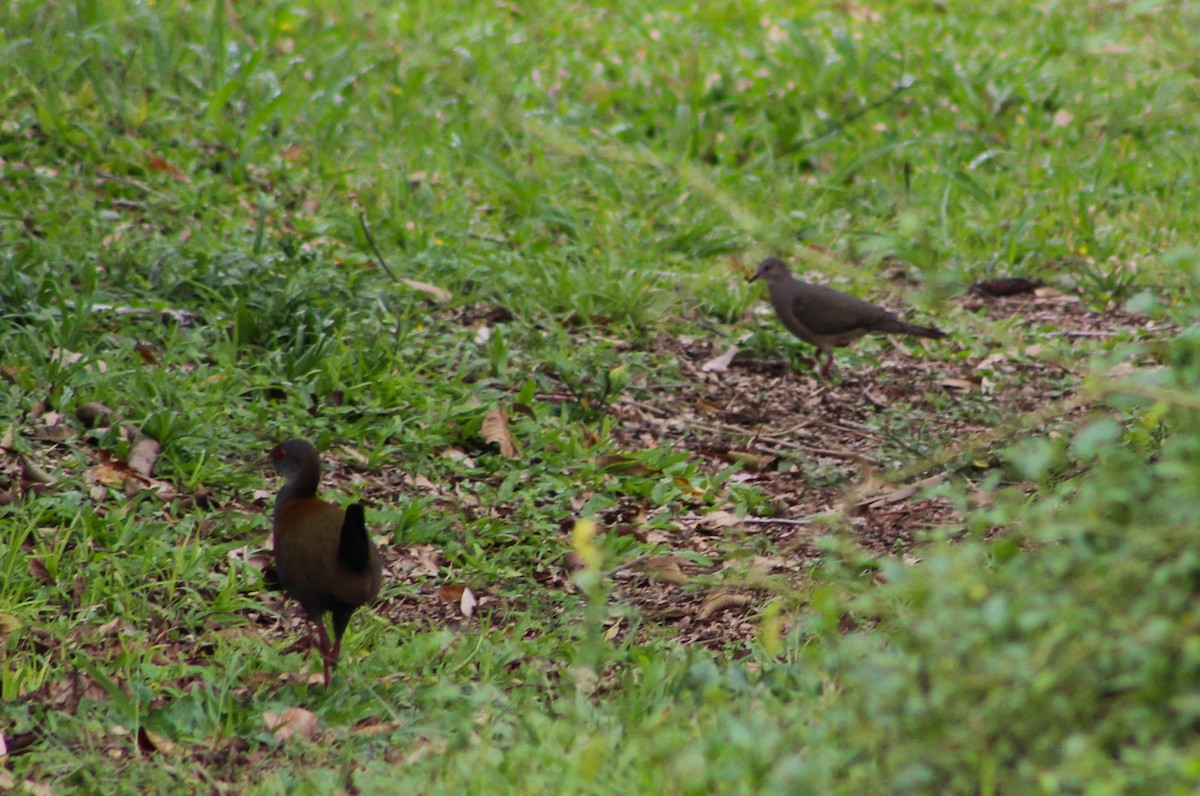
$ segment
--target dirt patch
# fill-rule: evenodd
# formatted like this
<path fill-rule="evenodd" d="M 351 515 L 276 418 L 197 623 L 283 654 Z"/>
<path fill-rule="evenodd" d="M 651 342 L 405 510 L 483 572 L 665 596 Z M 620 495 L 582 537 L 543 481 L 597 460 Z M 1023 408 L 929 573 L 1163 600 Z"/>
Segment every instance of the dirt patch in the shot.
<path fill-rule="evenodd" d="M 668 380 L 634 384 L 610 409 L 616 446 L 627 454 L 659 446 L 683 450 L 711 474 L 738 465 L 730 480 L 760 490 L 767 499 L 754 516 L 737 516 L 727 508 L 698 508 L 673 518 L 669 529 L 649 530 L 646 501 L 629 497 L 597 518 L 605 533 L 629 534 L 654 545 L 655 553 L 624 561 L 608 580 L 615 611 L 605 633 L 615 641 L 632 634 L 661 636 L 741 654 L 760 628 L 761 607 L 782 589 L 802 587 L 824 534 L 843 534 L 871 555 L 914 557 L 927 530 L 954 527 L 962 520 L 949 500 L 928 492 L 951 476 L 970 480 L 973 460 L 987 470 L 994 445 L 1075 419 L 1088 409 L 1074 395 L 1077 362 L 1052 359 L 1063 338 L 1081 341 L 1160 336 L 1172 330 L 1121 310 L 1100 311 L 1071 296 L 1044 287 L 1035 294 L 996 298 L 964 297 L 959 318 L 987 323 L 1020 318 L 1009 339 L 979 343 L 981 335 L 930 342 L 898 338 L 859 341 L 851 351 L 838 350 L 833 380 L 821 382 L 812 368 L 740 352 L 712 365 L 727 350 L 727 340 L 664 336 L 649 353 L 677 364 Z M 535 610 L 566 619 L 564 596 L 575 593 L 568 519 L 563 520 L 561 559 L 529 574 L 543 592 L 527 599 L 528 584 L 483 584 L 469 617 L 457 597 L 447 598 L 445 563 L 434 546 L 383 545 L 387 595 L 371 609 L 388 624 L 412 626 L 506 625 L 514 613 Z M 55 489 L 55 476 L 78 466 L 78 450 L 86 450 L 93 498 L 103 506 L 111 487 L 164 487 L 164 520 L 178 509 L 216 504 L 211 494 L 179 494 L 99 452 L 91 437 L 42 404 L 11 425 L 0 445 L 10 453 L 0 464 L 0 504 Z M 463 507 L 454 483 L 436 483 L 394 467 L 364 472 L 354 451 L 333 451 L 324 489 L 336 494 L 347 482 L 358 482 L 367 505 L 392 504 L 414 496 L 428 497 L 451 514 L 503 512 L 505 507 Z M 280 638 L 301 638 L 302 619 L 277 592 L 263 592 L 264 607 L 235 630 Z M 269 565 L 265 524 L 247 534 L 247 545 L 218 564 L 225 568 L 240 558 L 261 569 Z M 265 490 L 214 511 L 265 517 L 275 493 Z M 45 445 L 32 456 L 17 456 L 12 447 L 13 429 Z M 472 314 L 463 322 L 506 318 L 492 311 Z M 793 352 L 807 350 L 778 330 Z M 50 705 L 62 700 L 49 689 L 42 697 Z M 187 654 L 203 656 L 212 652 L 202 644 Z M 539 399 L 575 400 L 568 392 Z"/>
<path fill-rule="evenodd" d="M 659 389 L 651 384 L 615 404 L 616 436 L 625 450 L 667 445 L 689 451 L 715 472 L 740 459 L 739 479 L 765 493 L 775 514 L 734 523 L 720 530 L 723 538 L 741 537 L 738 544 L 722 545 L 699 517 L 684 521 L 662 543 L 668 557 L 717 559 L 716 568 L 736 567 L 740 580 L 780 579 L 794 587 L 801 587 L 807 567 L 819 554 L 815 541 L 825 533 L 846 534 L 873 555 L 912 556 L 928 530 L 955 527 L 962 519 L 949 500 L 926 493 L 949 477 L 947 462 L 969 488 L 972 468 L 964 457 L 990 466 L 993 447 L 1078 419 L 1089 409 L 1075 395 L 1077 361 L 1060 362 L 1050 357 L 1064 339 L 1077 340 L 1159 336 L 1172 330 L 1120 309 L 1101 311 L 1050 287 L 1034 293 L 1007 297 L 965 297 L 961 308 L 987 321 L 1021 318 L 1012 341 L 997 341 L 980 351 L 967 351 L 951 337 L 929 344 L 896 337 L 880 343 L 859 342 L 851 354 L 839 349 L 832 380 L 822 383 L 814 368 L 792 368 L 787 361 L 732 357 L 726 365 L 718 359 L 729 351 L 724 342 L 666 337 L 654 352 L 677 360 L 683 383 Z M 704 572 L 685 582 L 668 582 L 652 573 L 617 579 L 616 598 L 638 608 L 653 623 L 669 626 L 679 642 L 738 649 L 759 630 L 758 611 L 774 591 L 769 585 L 748 590 L 705 586 Z M 730 552 L 741 543 L 762 552 L 748 560 Z M 712 611 L 713 600 L 728 594 L 742 596 Z M 939 352 L 937 360 L 924 355 L 925 347 Z"/>

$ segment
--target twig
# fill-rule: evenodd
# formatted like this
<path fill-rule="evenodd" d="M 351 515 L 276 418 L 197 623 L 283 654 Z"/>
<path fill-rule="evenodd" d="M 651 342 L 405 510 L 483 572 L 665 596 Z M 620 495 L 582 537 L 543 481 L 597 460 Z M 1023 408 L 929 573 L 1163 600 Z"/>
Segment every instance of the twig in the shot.
<path fill-rule="evenodd" d="M 462 237 L 474 239 L 500 246 L 509 248 L 513 248 L 512 242 L 506 239 L 482 234 L 473 232 L 465 232 Z"/>
<path fill-rule="evenodd" d="M 753 435 L 748 443 L 767 453 L 778 455 L 780 449 L 801 451 L 813 454 L 853 460 L 868 464 L 875 464 L 868 456 L 853 451 L 818 447 L 773 437 Z M 746 429 L 721 423 L 708 423 L 690 418 L 686 421 L 688 428 L 695 428 L 713 433 L 743 435 L 747 433 Z M 647 406 L 642 409 L 652 409 Z"/>
<path fill-rule="evenodd" d="M 767 525 L 772 524 L 794 526 L 799 526 L 811 524 L 814 519 L 810 518 L 788 519 L 778 518 L 744 517 L 741 522 L 748 524 L 752 524 Z"/>
<path fill-rule="evenodd" d="M 863 439 L 878 441 L 881 439 L 879 435 L 871 432 L 863 428 L 857 427 L 860 424 L 850 424 L 840 421 L 833 423 L 826 421 L 818 421 L 819 425 L 825 428 L 855 435 Z"/>
<path fill-rule="evenodd" d="M 167 201 L 174 201 L 171 197 L 139 181 L 126 177 L 116 175 L 103 170 L 97 170 L 97 175 L 103 180 L 129 186 L 137 189 L 143 192 Z"/>
<path fill-rule="evenodd" d="M 365 218 L 365 213 L 360 211 L 359 216 L 360 225 L 366 239 L 376 258 L 379 265 L 393 281 L 398 282 L 400 281 L 387 264 L 370 231 Z"/>
<path fill-rule="evenodd" d="M 792 147 L 790 151 L 794 153 L 825 139 L 834 136 L 859 119 L 872 111 L 889 103 L 918 83 L 914 80 L 905 81 L 901 80 L 889 93 L 865 106 L 841 120 L 832 121 L 823 132 L 808 139 L 802 140 Z"/>

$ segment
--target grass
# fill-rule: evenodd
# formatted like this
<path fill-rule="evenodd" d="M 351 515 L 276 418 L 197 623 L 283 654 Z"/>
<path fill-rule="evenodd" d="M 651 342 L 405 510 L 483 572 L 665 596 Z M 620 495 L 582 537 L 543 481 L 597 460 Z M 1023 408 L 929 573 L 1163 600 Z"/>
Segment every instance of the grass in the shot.
<path fill-rule="evenodd" d="M 969 14 L 939 3 L 531 4 L 451 8 L 422 2 L 347 11 L 341 3 L 13 2 L 1 35 L 0 406 L 12 432 L 0 490 L 21 494 L 0 506 L 0 735 L 11 749 L 0 775 L 65 791 L 446 792 L 896 793 L 901 792 L 1184 793 L 1197 787 L 1196 556 L 1195 310 L 1197 211 L 1196 78 L 1186 65 L 1200 17 L 1188 3 L 1015 3 Z M 913 566 L 829 532 L 792 579 L 762 587 L 741 631 L 693 645 L 676 624 L 617 597 L 614 568 L 665 546 L 614 533 L 572 542 L 575 518 L 633 513 L 622 522 L 667 535 L 714 508 L 767 516 L 779 503 L 740 466 L 709 467 L 678 435 L 631 446 L 617 401 L 683 407 L 692 376 L 664 340 L 754 337 L 755 355 L 809 351 L 752 311 L 762 294 L 742 277 L 767 252 L 860 294 L 879 295 L 901 274 L 905 301 L 955 331 L 954 346 L 910 350 L 947 368 L 1010 348 L 1027 369 L 989 371 L 1001 397 L 939 395 L 878 413 L 848 392 L 893 465 L 916 468 L 955 444 L 960 421 L 1010 428 L 1002 448 L 952 457 L 957 524 L 926 534 Z M 357 615 L 333 689 L 308 684 L 315 661 L 282 634 L 252 558 L 267 531 L 265 450 L 288 436 L 307 436 L 339 463 L 333 495 L 367 500 L 373 528 L 392 551 L 437 550 L 436 576 L 393 570 L 380 610 Z M 1146 345 L 1131 331 L 1028 349 L 1055 330 L 1053 318 L 990 320 L 955 301 L 972 281 L 999 275 L 1037 276 L 1101 309 L 1150 291 L 1153 317 L 1186 329 Z M 1057 422 L 1006 402 L 1040 358 L 1073 367 L 1055 389 L 1084 392 L 1093 414 Z M 748 533 L 717 537 L 689 563 L 709 567 L 679 598 L 752 576 L 721 564 L 781 554 L 773 539 Z M 123 426 L 162 444 L 154 475 L 167 497 L 97 477 L 98 451 L 126 461 L 133 443 Z M 466 583 L 488 597 L 476 622 L 448 621 L 428 589 Z M 850 485 L 857 472 L 785 460 L 763 478 L 797 477 L 801 491 Z M 506 407 L 520 455 L 506 459 L 481 438 L 484 415 Z M 282 741 L 265 716 L 311 710 L 319 729 Z M 867 341 L 838 360 L 848 380 L 877 362 L 884 344 Z M 83 430 L 73 409 L 93 400 L 114 410 L 108 431 Z M 389 277 L 367 233 L 395 275 L 450 291 L 446 304 Z M 56 479 L 34 489 L 20 476 L 23 454 Z M 1162 361 L 1115 382 L 1112 365 Z M 72 436 L 52 445 L 37 429 L 65 425 Z M 577 573 L 562 564 L 568 552 L 597 561 Z"/>

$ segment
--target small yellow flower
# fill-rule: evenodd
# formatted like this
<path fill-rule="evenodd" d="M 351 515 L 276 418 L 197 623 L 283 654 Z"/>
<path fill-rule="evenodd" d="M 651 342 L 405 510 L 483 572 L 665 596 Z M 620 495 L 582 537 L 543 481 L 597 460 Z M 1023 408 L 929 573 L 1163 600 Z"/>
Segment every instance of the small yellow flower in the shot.
<path fill-rule="evenodd" d="M 586 518 L 576 520 L 572 535 L 572 545 L 576 553 L 583 562 L 586 569 L 593 571 L 599 570 L 601 563 L 601 553 L 595 541 L 597 526 L 593 519 Z"/>
<path fill-rule="evenodd" d="M 1088 251 L 1087 246 L 1080 246 L 1078 249 L 1078 254 L 1082 256 L 1087 255 Z"/>

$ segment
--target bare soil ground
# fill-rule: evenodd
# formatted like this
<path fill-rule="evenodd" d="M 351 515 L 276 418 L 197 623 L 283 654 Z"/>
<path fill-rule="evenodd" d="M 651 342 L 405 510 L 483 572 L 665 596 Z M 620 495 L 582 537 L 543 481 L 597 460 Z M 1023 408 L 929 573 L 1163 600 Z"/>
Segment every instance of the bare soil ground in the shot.
<path fill-rule="evenodd" d="M 614 603 L 628 609 L 626 617 L 613 620 L 608 633 L 617 639 L 629 632 L 672 636 L 679 642 L 735 651 L 759 631 L 758 610 L 781 582 L 799 586 L 819 551 L 813 540 L 825 533 L 852 534 L 857 544 L 876 555 L 914 556 L 926 531 L 954 527 L 962 520 L 950 500 L 925 493 L 950 477 L 944 465 L 953 461 L 956 478 L 970 478 L 962 457 L 990 466 L 992 448 L 1017 436 L 1059 426 L 1083 415 L 1089 409 L 1075 394 L 1074 364 L 1040 358 L 1058 340 L 1161 334 L 1164 330 L 1123 309 L 1095 310 L 1074 296 L 1044 287 L 1032 295 L 963 298 L 961 308 L 986 319 L 1021 318 L 1020 344 L 997 344 L 985 353 L 932 359 L 923 356 L 922 344 L 894 338 L 875 347 L 877 362 L 839 350 L 831 382 L 821 383 L 813 368 L 736 355 L 726 368 L 704 369 L 723 352 L 711 339 L 663 338 L 653 353 L 678 360 L 682 380 L 660 387 L 650 384 L 628 391 L 609 410 L 618 419 L 614 434 L 624 452 L 664 446 L 687 450 L 714 473 L 740 461 L 735 480 L 763 491 L 775 513 L 767 517 L 739 517 L 722 510 L 683 515 L 669 531 L 647 529 L 654 512 L 645 500 L 631 498 L 598 517 L 606 532 L 632 535 L 660 546 L 662 553 L 625 562 L 612 573 Z M 436 550 L 391 550 L 390 572 L 421 596 L 376 607 L 394 622 L 443 625 L 464 622 L 455 595 L 425 577 L 436 570 Z M 565 553 L 561 568 L 536 573 L 544 587 L 572 592 L 573 553 Z M 508 599 L 480 594 L 484 622 L 504 623 Z M 563 524 L 563 551 L 570 550 L 569 527 Z M 735 568 L 734 578 L 716 577 L 726 568 Z M 927 345 L 955 347 L 953 338 Z"/>

